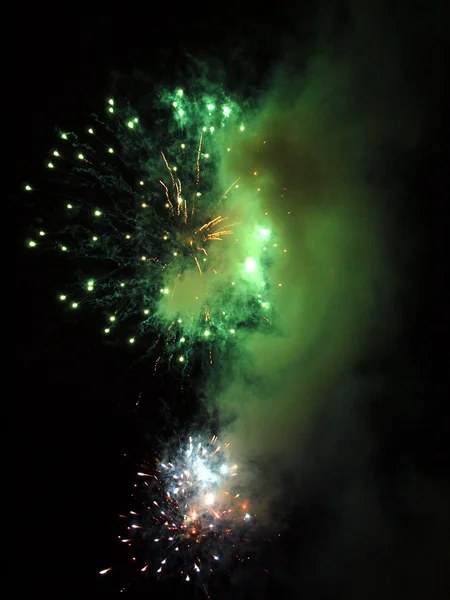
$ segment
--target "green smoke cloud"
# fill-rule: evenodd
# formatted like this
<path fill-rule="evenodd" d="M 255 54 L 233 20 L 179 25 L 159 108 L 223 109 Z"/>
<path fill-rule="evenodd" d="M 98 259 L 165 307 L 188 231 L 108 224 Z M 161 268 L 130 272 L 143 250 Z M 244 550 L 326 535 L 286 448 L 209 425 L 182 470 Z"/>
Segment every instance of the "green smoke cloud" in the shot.
<path fill-rule="evenodd" d="M 253 135 L 237 140 L 223 164 L 224 182 L 237 172 L 243 174 L 240 184 L 243 203 L 255 197 L 255 171 L 260 185 L 258 211 L 267 216 L 272 234 L 286 251 L 270 269 L 269 280 L 275 312 L 273 333 L 242 333 L 239 352 L 223 368 L 218 395 L 212 385 L 209 393 L 226 419 L 233 419 L 228 433 L 245 458 L 298 462 L 298 453 L 310 435 L 312 419 L 326 404 L 335 383 L 355 362 L 367 359 L 398 332 L 402 320 L 394 308 L 400 259 L 388 253 L 389 229 L 388 207 L 402 188 L 382 189 L 378 167 L 380 158 L 389 146 L 401 150 L 413 147 L 419 139 L 425 110 L 422 98 L 412 97 L 408 77 L 417 26 L 415 19 L 404 31 L 400 42 L 396 25 L 406 15 L 394 13 L 388 22 L 376 3 L 354 3 L 350 8 L 349 29 L 344 35 L 332 33 L 332 14 L 325 9 L 317 23 L 318 34 L 309 55 L 298 56 L 292 48 L 285 63 L 280 65 L 253 121 L 247 125 Z"/>

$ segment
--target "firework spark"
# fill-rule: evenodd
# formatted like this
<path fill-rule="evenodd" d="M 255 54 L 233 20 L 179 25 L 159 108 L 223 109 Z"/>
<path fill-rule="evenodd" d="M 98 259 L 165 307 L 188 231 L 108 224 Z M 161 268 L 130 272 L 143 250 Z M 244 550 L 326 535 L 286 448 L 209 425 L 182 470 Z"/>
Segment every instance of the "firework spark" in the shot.
<path fill-rule="evenodd" d="M 145 355 L 156 348 L 156 366 L 161 365 L 161 355 L 185 367 L 195 355 L 213 363 L 213 353 L 232 341 L 242 327 L 262 327 L 269 323 L 270 287 L 266 282 L 268 269 L 276 258 L 276 243 L 269 254 L 267 240 L 271 235 L 271 223 L 259 210 L 258 188 L 240 197 L 240 172 L 222 186 L 220 165 L 239 135 L 245 135 L 240 108 L 219 92 L 215 99 L 210 95 L 189 100 L 181 89 L 174 94 L 163 93 L 159 112 L 160 118 L 149 133 L 135 112 L 128 106 L 119 107 L 113 99 L 108 100 L 106 118 L 93 117 L 84 134 L 59 132 L 59 147 L 52 149 L 48 163 L 50 186 L 45 191 L 29 184 L 23 186 L 27 193 L 41 193 L 45 200 L 42 224 L 28 241 L 29 248 L 53 248 L 75 259 L 78 272 L 89 273 L 76 288 L 62 291 L 57 297 L 71 310 L 77 310 L 87 304 L 93 304 L 105 312 L 104 336 L 127 340 L 130 345 L 138 344 Z M 199 343 L 205 349 L 197 353 Z"/>
<path fill-rule="evenodd" d="M 184 581 L 201 585 L 218 571 L 228 568 L 232 561 L 241 561 L 245 555 L 246 536 L 254 517 L 250 511 L 248 501 L 243 499 L 239 482 L 239 467 L 232 460 L 229 444 L 220 445 L 216 435 L 208 441 L 201 436 L 189 436 L 184 443 L 179 440 L 148 468 L 137 472 L 136 495 L 141 499 L 142 509 L 130 512 L 127 519 L 126 534 L 120 537 L 121 542 L 133 548 L 138 544 L 145 549 L 138 554 L 151 557 L 142 561 L 139 571 L 152 573 L 156 577 L 181 577 Z M 111 569 L 104 569 L 101 574 L 107 573 Z"/>

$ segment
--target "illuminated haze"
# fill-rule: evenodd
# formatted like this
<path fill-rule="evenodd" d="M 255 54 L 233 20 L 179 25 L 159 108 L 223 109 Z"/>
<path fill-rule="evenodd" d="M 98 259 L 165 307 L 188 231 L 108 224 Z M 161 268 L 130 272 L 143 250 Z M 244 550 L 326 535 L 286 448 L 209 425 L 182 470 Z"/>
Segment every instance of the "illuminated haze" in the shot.
<path fill-rule="evenodd" d="M 402 32 L 404 48 L 400 49 L 395 17 L 388 24 L 376 6 L 353 4 L 351 32 L 339 38 L 332 34 L 327 12 L 319 19 L 318 34 L 309 56 L 300 57 L 291 51 L 286 62 L 278 67 L 254 121 L 248 124 L 252 135 L 233 142 L 233 151 L 225 157 L 222 173 L 225 182 L 237 171 L 245 174 L 240 183 L 242 205 L 258 207 L 259 215 L 268 214 L 271 239 L 287 250 L 271 268 L 268 279 L 275 308 L 272 334 L 240 332 L 239 352 L 224 366 L 218 392 L 216 382 L 210 384 L 209 399 L 218 405 L 225 421 L 231 422 L 228 433 L 244 458 L 272 463 L 265 494 L 274 489 L 277 476 L 300 462 L 301 453 L 313 433 L 312 423 L 320 412 L 333 410 L 333 389 L 357 363 L 368 360 L 397 335 L 402 322 L 395 308 L 400 257 L 388 253 L 388 219 L 386 211 L 402 189 L 383 190 L 375 173 L 380 156 L 389 146 L 401 150 L 413 148 L 420 136 L 424 107 L 420 98 L 414 98 L 409 88 L 407 52 L 414 44 L 414 22 Z M 255 201 L 254 171 L 258 171 L 259 201 Z"/>

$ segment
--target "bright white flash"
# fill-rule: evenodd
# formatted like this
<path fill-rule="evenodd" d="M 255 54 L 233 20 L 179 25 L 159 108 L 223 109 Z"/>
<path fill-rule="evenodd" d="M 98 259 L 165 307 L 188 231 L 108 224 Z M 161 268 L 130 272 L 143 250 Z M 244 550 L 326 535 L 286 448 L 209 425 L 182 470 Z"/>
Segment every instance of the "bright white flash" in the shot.
<path fill-rule="evenodd" d="M 207 493 L 205 497 L 205 504 L 208 505 L 212 505 L 214 502 L 214 494 L 210 493 Z"/>
<path fill-rule="evenodd" d="M 256 271 L 257 267 L 257 263 L 255 259 L 250 257 L 251 258 L 247 258 L 245 262 L 245 269 L 247 273 L 253 273 Z"/>

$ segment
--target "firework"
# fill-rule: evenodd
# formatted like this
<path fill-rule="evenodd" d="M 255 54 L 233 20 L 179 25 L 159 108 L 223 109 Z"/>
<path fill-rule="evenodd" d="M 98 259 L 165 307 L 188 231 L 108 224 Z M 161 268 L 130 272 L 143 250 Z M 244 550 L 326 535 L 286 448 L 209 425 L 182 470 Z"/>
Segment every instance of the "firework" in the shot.
<path fill-rule="evenodd" d="M 77 271 L 81 273 L 81 285 L 59 293 L 58 298 L 71 310 L 78 310 L 86 304 L 94 304 L 105 312 L 103 335 L 140 345 L 143 354 L 158 347 L 156 366 L 163 355 L 184 365 L 194 356 L 206 357 L 212 363 L 213 353 L 233 340 L 242 328 L 270 325 L 270 288 L 267 284 L 267 272 L 273 259 L 266 250 L 271 231 L 269 219 L 259 209 L 257 173 L 236 173 L 226 182 L 222 180 L 220 169 L 224 157 L 246 132 L 239 106 L 221 93 L 189 100 L 181 89 L 172 94 L 163 93 L 151 112 L 152 124 L 146 128 L 133 109 L 108 99 L 105 118 L 93 117 L 82 135 L 60 130 L 58 144 L 52 149 L 48 167 L 51 184 L 45 191 L 27 183 L 23 188 L 29 193 L 41 192 L 44 222 L 27 242 L 30 248 L 52 248 L 75 259 Z M 240 196 L 239 181 L 242 176 L 255 176 L 254 192 Z"/>
<path fill-rule="evenodd" d="M 149 556 L 139 566 L 140 571 L 152 573 L 156 578 L 181 577 L 184 581 L 204 585 L 205 581 L 221 570 L 227 569 L 232 561 L 242 561 L 245 556 L 246 534 L 251 526 L 254 517 L 251 513 L 248 500 L 244 496 L 239 485 L 239 466 L 233 463 L 228 442 L 221 444 L 215 435 L 209 442 L 200 436 L 189 436 L 184 444 L 180 440 L 151 465 L 137 472 L 136 497 L 141 499 L 141 507 L 129 513 L 125 535 L 120 536 L 120 542 L 129 545 L 134 553 L 140 544 L 139 556 Z M 100 574 L 106 574 L 111 569 L 103 569 Z"/>

